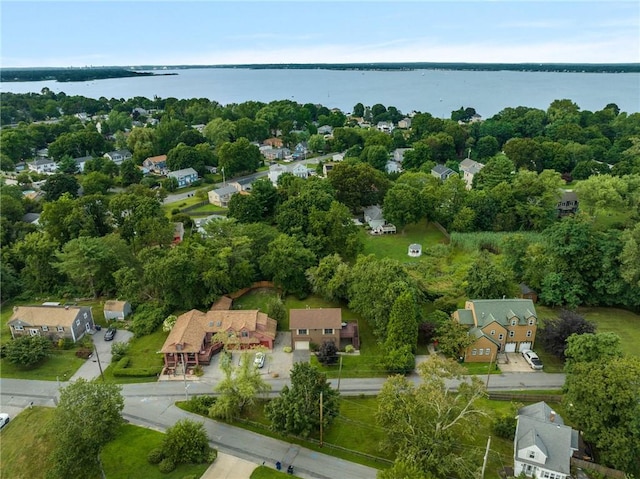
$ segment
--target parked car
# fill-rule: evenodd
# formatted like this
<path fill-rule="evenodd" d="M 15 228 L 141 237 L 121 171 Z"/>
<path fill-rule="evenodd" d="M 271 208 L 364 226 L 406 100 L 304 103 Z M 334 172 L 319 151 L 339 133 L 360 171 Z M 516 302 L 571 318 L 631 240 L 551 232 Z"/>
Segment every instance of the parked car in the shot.
<path fill-rule="evenodd" d="M 536 353 L 531 350 L 526 350 L 522 352 L 524 358 L 531 367 L 531 368 L 535 370 L 539 370 L 543 369 L 543 364 Z"/>
<path fill-rule="evenodd" d="M 6 413 L 0 413 L 0 429 L 1 429 L 10 422 L 10 418 L 8 414 Z"/>
<path fill-rule="evenodd" d="M 265 353 L 261 352 L 257 352 L 254 360 L 254 364 L 257 368 L 261 368 L 264 366 L 265 362 Z"/>
<path fill-rule="evenodd" d="M 104 336 L 104 340 L 106 341 L 110 341 L 113 340 L 116 334 L 117 329 L 113 326 L 109 326 Z"/>

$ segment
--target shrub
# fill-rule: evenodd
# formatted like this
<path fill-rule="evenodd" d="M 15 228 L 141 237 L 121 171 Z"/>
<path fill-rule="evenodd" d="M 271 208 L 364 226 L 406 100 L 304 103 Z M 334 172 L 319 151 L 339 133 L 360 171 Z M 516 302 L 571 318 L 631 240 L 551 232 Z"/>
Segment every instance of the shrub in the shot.
<path fill-rule="evenodd" d="M 319 346 L 317 343 L 311 342 L 309 344 L 309 350 L 312 352 L 316 352 L 319 350 Z"/>
<path fill-rule="evenodd" d="M 163 321 L 166 316 L 165 308 L 158 303 L 149 302 L 140 305 L 133 316 L 132 325 L 132 330 L 136 336 L 144 336 L 153 333 Z"/>
<path fill-rule="evenodd" d="M 122 369 L 127 368 L 128 364 L 129 366 L 130 358 L 125 356 L 118 360 L 117 365 L 116 363 L 115 369 Z"/>
<path fill-rule="evenodd" d="M 355 350 L 354 346 L 349 344 L 345 348 L 345 352 L 348 353 L 353 353 Z"/>
<path fill-rule="evenodd" d="M 158 376 L 162 369 L 161 365 L 157 367 L 139 368 L 113 369 L 113 375 L 117 377 L 149 377 Z"/>
<path fill-rule="evenodd" d="M 175 462 L 172 459 L 168 458 L 164 458 L 159 464 L 159 471 L 163 473 L 169 473 L 175 470 L 176 466 Z"/>
<path fill-rule="evenodd" d="M 112 361 L 116 362 L 120 361 L 124 357 L 125 357 L 128 352 L 129 348 L 129 343 L 123 342 L 116 342 L 112 344 L 111 350 L 112 356 Z"/>
<path fill-rule="evenodd" d="M 441 297 L 434 300 L 434 305 L 435 309 L 443 311 L 450 314 L 458 309 L 456 300 L 451 298 L 445 297 Z"/>
<path fill-rule="evenodd" d="M 324 365 L 328 365 L 335 364 L 338 360 L 338 349 L 333 341 L 325 341 L 319 349 L 317 353 L 317 357 L 319 362 Z"/>
<path fill-rule="evenodd" d="M 147 457 L 147 461 L 151 464 L 156 465 L 154 464 L 158 464 L 164 459 L 164 455 L 163 452 L 161 448 L 154 448 L 148 453 Z"/>
<path fill-rule="evenodd" d="M 407 374 L 414 370 L 415 366 L 415 357 L 409 345 L 404 345 L 388 350 L 382 360 L 383 367 L 390 373 L 395 374 Z"/>
<path fill-rule="evenodd" d="M 283 347 L 283 352 L 287 353 L 291 353 L 292 352 L 292 348 L 290 346 L 287 346 Z"/>
<path fill-rule="evenodd" d="M 276 320 L 280 324 L 286 318 L 287 312 L 283 302 L 280 297 L 276 297 L 268 300 L 267 305 L 267 315 L 271 318 Z"/>
<path fill-rule="evenodd" d="M 505 414 L 496 419 L 493 425 L 493 431 L 495 435 L 504 439 L 511 441 L 514 439 L 516 430 L 516 424 L 517 422 L 515 416 L 511 415 Z"/>
<path fill-rule="evenodd" d="M 208 438 L 203 423 L 193 421 L 184 419 L 177 422 L 167 430 L 162 443 L 162 448 L 166 458 L 177 464 L 182 463 L 190 463 L 194 464 L 206 462 L 209 455 L 210 448 L 208 442 Z"/>
<path fill-rule="evenodd" d="M 74 341 L 69 338 L 60 338 L 57 343 L 57 346 L 59 349 L 68 350 L 74 347 Z"/>
<path fill-rule="evenodd" d="M 171 215 L 175 215 L 180 214 L 180 209 L 178 208 L 173 208 L 171 211 Z"/>
<path fill-rule="evenodd" d="M 204 371 L 202 367 L 203 366 L 198 365 L 193 368 L 193 374 L 198 377 L 202 377 L 204 375 Z"/>
<path fill-rule="evenodd" d="M 186 407 L 190 412 L 201 415 L 208 416 L 209 414 L 209 410 L 216 400 L 216 397 L 210 396 L 202 395 L 204 396 L 194 396 L 190 398 L 186 405 Z"/>
<path fill-rule="evenodd" d="M 211 448 L 208 455 L 207 460 L 207 462 L 212 463 L 217 459 L 217 455 L 218 453 L 216 449 Z"/>

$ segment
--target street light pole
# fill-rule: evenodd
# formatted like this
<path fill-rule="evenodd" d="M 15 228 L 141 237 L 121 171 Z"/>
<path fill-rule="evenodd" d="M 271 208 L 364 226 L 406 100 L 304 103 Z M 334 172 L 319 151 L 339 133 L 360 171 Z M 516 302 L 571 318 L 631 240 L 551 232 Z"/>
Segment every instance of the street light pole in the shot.
<path fill-rule="evenodd" d="M 97 347 L 94 343 L 94 350 L 96 354 L 96 357 L 100 372 L 101 377 L 103 382 L 105 381 L 103 371 L 102 369 Z"/>

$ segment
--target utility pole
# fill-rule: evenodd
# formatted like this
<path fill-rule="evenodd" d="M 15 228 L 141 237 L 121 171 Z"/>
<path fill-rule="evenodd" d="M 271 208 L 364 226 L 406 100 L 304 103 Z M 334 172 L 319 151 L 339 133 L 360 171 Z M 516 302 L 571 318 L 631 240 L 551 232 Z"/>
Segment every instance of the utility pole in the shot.
<path fill-rule="evenodd" d="M 481 479 L 484 479 L 484 475 L 488 458 L 488 455 L 490 447 L 491 438 L 489 435 L 483 462 L 482 470 L 481 475 Z"/>
<path fill-rule="evenodd" d="M 324 446 L 323 445 L 323 392 L 320 392 L 320 447 Z"/>
<path fill-rule="evenodd" d="M 340 387 L 341 372 L 342 368 L 343 357 L 344 356 L 340 355 L 339 368 L 339 375 L 337 385 L 337 391 L 339 391 Z"/>
<path fill-rule="evenodd" d="M 105 381 L 103 371 L 102 369 L 97 346 L 94 345 L 94 348 L 98 365 L 99 367 L 101 377 L 103 382 Z"/>
<path fill-rule="evenodd" d="M 487 375 L 486 383 L 485 387 L 488 389 L 491 372 L 493 363 L 494 356 L 492 354 Z M 497 356 L 497 350 L 495 355 Z"/>

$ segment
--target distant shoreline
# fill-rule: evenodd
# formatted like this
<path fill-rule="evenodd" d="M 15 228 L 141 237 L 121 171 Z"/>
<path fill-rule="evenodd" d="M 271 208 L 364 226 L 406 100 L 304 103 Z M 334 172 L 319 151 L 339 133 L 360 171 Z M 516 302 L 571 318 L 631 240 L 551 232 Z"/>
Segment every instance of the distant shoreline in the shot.
<path fill-rule="evenodd" d="M 325 64 L 321 63 L 305 64 L 292 63 L 284 64 L 248 64 L 226 65 L 142 65 L 133 67 L 117 66 L 74 68 L 5 68 L 0 71 L 0 82 L 46 81 L 51 80 L 61 82 L 88 81 L 117 78 L 172 75 L 178 73 L 162 73 L 168 70 L 195 69 L 241 69 L 264 70 L 268 69 L 293 70 L 377 71 L 453 70 L 462 71 L 490 71 L 581 73 L 640 73 L 640 63 L 609 64 L 537 63 L 446 63 L 424 62 L 400 62 L 396 63 L 369 63 Z"/>

